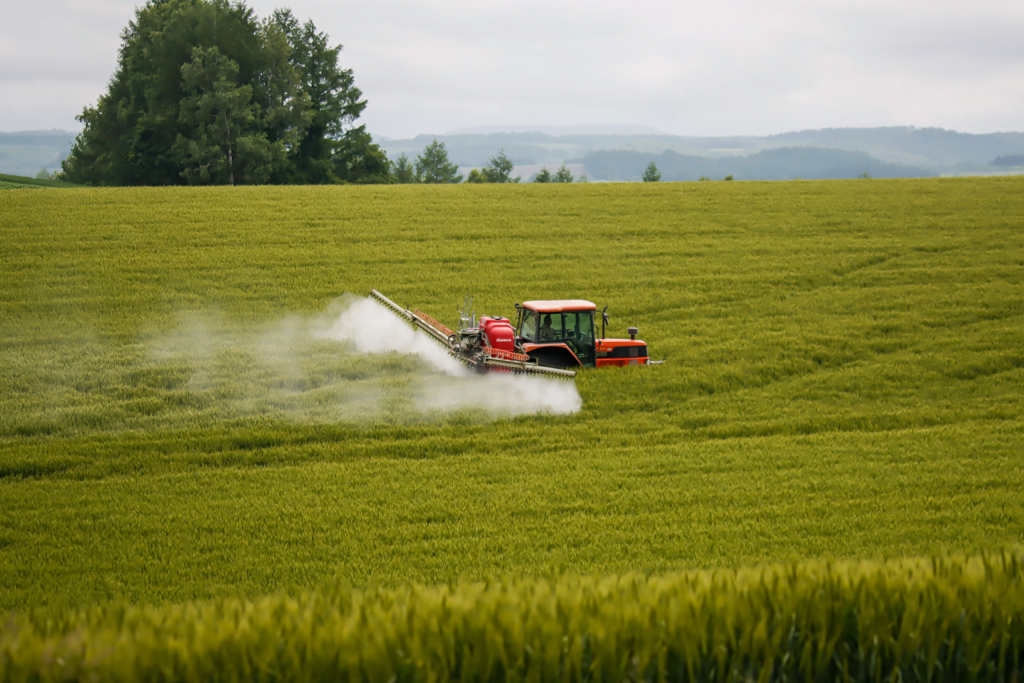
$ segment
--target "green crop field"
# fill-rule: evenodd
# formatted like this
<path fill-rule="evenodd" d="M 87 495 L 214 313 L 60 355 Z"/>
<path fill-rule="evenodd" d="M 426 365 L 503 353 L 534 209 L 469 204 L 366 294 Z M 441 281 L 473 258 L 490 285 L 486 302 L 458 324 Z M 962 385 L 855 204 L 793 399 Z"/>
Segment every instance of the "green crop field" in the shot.
<path fill-rule="evenodd" d="M 515 585 L 575 576 L 620 577 L 777 565 L 808 568 L 823 560 L 884 562 L 1001 552 L 1018 559 L 1024 525 L 1024 178 L 793 182 L 187 189 L 0 189 L 0 608 L 54 627 L 0 627 L 0 678 L 18 676 L 3 648 L 30 632 L 77 633 L 111 609 L 213 610 L 288 609 L 310 591 L 369 591 L 389 604 L 410 586 Z M 574 382 L 516 377 L 462 377 L 439 370 L 408 328 L 364 310 L 370 287 L 453 326 L 465 295 L 474 294 L 476 314 L 512 316 L 515 301 L 581 297 L 610 308 L 612 337 L 635 325 L 663 366 L 583 371 Z M 1015 559 L 1008 584 L 1022 585 Z"/>

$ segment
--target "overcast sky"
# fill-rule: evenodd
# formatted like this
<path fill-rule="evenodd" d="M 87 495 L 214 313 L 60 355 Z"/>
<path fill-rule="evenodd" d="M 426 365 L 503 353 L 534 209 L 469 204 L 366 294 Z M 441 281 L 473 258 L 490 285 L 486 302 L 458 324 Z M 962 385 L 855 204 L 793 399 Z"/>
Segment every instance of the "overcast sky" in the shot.
<path fill-rule="evenodd" d="M 1024 131 L 1024 0 L 516 0 L 490 3 L 486 0 L 248 0 L 260 18 L 285 5 L 302 20 L 310 19 L 343 49 L 342 58 L 369 103 L 361 120 L 375 136 L 406 137 L 488 125 L 524 131 L 532 126 L 633 124 L 681 135 L 761 135 L 823 127 L 932 126 L 967 132 Z M 0 131 L 80 128 L 74 117 L 100 97 L 116 67 L 120 35 L 141 2 L 133 0 L 36 0 L 5 3 L 0 36 Z"/>

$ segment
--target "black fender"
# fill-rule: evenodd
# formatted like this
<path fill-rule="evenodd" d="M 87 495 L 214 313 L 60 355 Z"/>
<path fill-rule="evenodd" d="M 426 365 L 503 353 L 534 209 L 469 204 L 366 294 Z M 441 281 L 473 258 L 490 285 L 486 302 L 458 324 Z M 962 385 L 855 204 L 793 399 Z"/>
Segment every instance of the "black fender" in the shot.
<path fill-rule="evenodd" d="M 582 364 L 576 355 L 564 344 L 551 344 L 553 345 L 535 347 L 528 352 L 529 357 L 537 361 L 539 365 L 560 368 L 570 368 L 581 367 Z"/>

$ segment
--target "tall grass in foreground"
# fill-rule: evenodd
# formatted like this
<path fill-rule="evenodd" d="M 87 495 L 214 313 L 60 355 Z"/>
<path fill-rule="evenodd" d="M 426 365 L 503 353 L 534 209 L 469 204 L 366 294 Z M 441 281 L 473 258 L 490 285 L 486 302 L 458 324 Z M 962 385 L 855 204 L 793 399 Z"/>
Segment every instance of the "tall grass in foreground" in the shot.
<path fill-rule="evenodd" d="M 13 615 L 0 632 L 0 676 L 5 680 L 149 680 L 153 681 L 262 680 L 344 681 L 899 680 L 1019 680 L 1024 650 L 1024 555 L 1020 550 L 979 556 L 854 563 L 814 562 L 739 570 L 691 572 L 656 576 L 565 577 L 551 580 L 517 579 L 428 587 L 412 584 L 397 589 L 353 591 L 340 587 L 295 598 L 267 597 L 254 602 L 232 600 L 146 608 L 118 604 L 59 615 Z"/>

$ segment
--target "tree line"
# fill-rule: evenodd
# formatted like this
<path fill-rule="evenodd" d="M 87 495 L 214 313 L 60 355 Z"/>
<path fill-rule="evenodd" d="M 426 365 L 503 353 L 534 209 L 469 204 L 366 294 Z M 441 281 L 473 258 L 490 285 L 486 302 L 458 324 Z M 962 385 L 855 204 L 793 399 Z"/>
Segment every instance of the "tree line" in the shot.
<path fill-rule="evenodd" d="M 463 181 L 456 165 L 449 161 L 443 144 L 435 139 L 414 162 L 402 154 L 393 164 L 357 120 L 368 104 L 355 84 L 352 70 L 339 66 L 340 45 L 333 45 L 311 20 L 301 24 L 289 9 L 278 10 L 262 21 L 240 0 L 147 0 L 123 32 L 118 65 L 105 94 L 77 118 L 84 125 L 62 167 L 62 178 L 71 182 L 99 185 L 402 183 L 447 183 Z M 467 182 L 519 182 L 511 176 L 513 165 L 501 151 L 484 169 L 470 171 Z"/>
<path fill-rule="evenodd" d="M 62 167 L 61 179 L 80 184 L 127 186 L 162 185 L 384 183 L 462 183 L 457 165 L 449 161 L 444 144 L 434 139 L 414 161 L 403 153 L 392 163 L 358 120 L 368 103 L 355 85 L 353 72 L 338 65 L 342 45 L 333 45 L 311 20 L 301 23 L 289 9 L 277 10 L 261 21 L 241 0 L 146 0 L 123 32 L 118 64 L 106 92 L 77 118 L 84 125 Z M 513 164 L 501 150 L 484 168 L 469 171 L 465 183 L 515 183 L 523 178 L 512 176 Z M 541 183 L 586 181 L 586 176 L 576 179 L 565 165 L 553 173 L 545 167 L 529 180 Z"/>
<path fill-rule="evenodd" d="M 434 139 L 415 160 L 411 161 L 405 153 L 400 154 L 392 166 L 392 183 L 463 183 L 463 177 L 459 174 L 457 165 L 449 161 L 445 144 Z M 487 165 L 481 169 L 471 169 L 465 179 L 465 183 L 521 183 L 522 177 L 512 177 L 514 166 L 501 149 L 496 156 L 489 158 Z M 550 172 L 546 167 L 532 177 L 530 182 L 543 183 L 560 183 L 587 182 L 587 177 L 574 178 L 566 166 L 562 165 L 555 173 Z"/>

